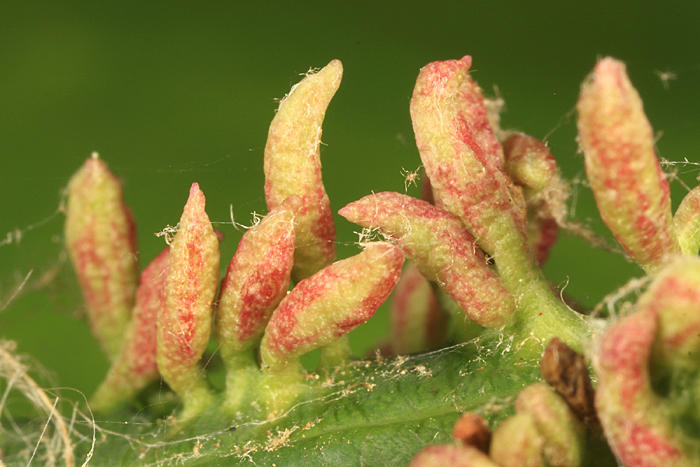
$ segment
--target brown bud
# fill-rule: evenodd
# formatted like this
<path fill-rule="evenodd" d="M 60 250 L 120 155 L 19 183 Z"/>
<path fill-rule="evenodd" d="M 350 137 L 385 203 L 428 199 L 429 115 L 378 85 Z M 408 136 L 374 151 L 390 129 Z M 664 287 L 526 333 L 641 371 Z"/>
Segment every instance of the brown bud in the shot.
<path fill-rule="evenodd" d="M 555 336 L 545 348 L 540 365 L 541 373 L 545 381 L 551 385 L 559 395 L 563 397 L 577 417 L 590 427 L 596 429 L 600 428 L 594 404 L 594 391 L 592 387 L 588 370 L 584 357 Z"/>
<path fill-rule="evenodd" d="M 465 412 L 460 417 L 455 424 L 453 431 L 453 438 L 461 442 L 466 445 L 473 446 L 485 453 L 489 452 L 492 434 L 487 422 L 484 418 L 476 414 L 469 412 Z"/>

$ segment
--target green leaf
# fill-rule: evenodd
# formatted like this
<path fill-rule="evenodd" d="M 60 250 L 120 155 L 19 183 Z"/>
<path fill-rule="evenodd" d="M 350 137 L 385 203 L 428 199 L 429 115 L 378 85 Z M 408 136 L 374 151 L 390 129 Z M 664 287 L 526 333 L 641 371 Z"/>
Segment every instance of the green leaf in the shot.
<path fill-rule="evenodd" d="M 218 461 L 254 463 L 260 465 L 406 465 L 413 455 L 428 444 L 451 441 L 452 425 L 461 413 L 468 410 L 480 413 L 494 423 L 512 413 L 512 402 L 521 389 L 539 378 L 538 360 L 521 359 L 510 343 L 493 334 L 467 343 L 419 356 L 354 362 L 335 369 L 331 375 L 313 380 L 308 394 L 285 414 L 273 420 L 265 420 L 255 416 L 256 407 L 249 406 L 233 420 L 222 416 L 217 407 L 211 408 L 177 436 L 167 438 L 165 423 L 155 424 L 130 422 L 123 433 L 111 435 L 97 446 L 93 459 L 98 463 L 119 458 L 122 463 L 210 465 Z"/>

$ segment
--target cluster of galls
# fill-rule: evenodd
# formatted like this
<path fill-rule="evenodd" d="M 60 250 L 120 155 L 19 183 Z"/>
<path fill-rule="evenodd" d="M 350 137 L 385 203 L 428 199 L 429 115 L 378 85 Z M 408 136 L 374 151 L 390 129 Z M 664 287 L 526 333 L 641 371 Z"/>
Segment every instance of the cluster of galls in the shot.
<path fill-rule="evenodd" d="M 339 210 L 343 217 L 386 236 L 386 242 L 364 243 L 361 254 L 335 262 L 335 226 L 322 180 L 319 148 L 324 114 L 339 85 L 343 66 L 336 60 L 300 81 L 280 103 L 269 132 L 264 161 L 268 215 L 244 234 L 219 289 L 219 240 L 205 212 L 205 199 L 197 184 L 193 184 L 172 243 L 138 275 L 134 227 L 117 181 L 98 157 L 90 158 L 70 182 L 66 226 L 68 250 L 83 289 L 92 330 L 113 363 L 91 403 L 104 412 L 133 397 L 149 383 L 161 377 L 183 401 L 179 421 L 190 420 L 216 400 L 199 364 L 213 328 L 227 373 L 224 407 L 231 412 L 256 398 L 269 416 L 287 408 L 306 391 L 298 357 L 315 348 L 324 347 L 324 364 L 342 362 L 348 355 L 344 335 L 371 317 L 402 277 L 394 297 L 392 352 L 419 352 L 446 340 L 444 309 L 451 310 L 451 341 L 494 329 L 514 338 L 519 352 L 539 352 L 555 335 L 578 351 L 591 340 L 596 323 L 568 308 L 552 291 L 537 265 L 545 261 L 559 225 L 566 223 L 566 186 L 546 145 L 529 136 L 499 129 L 497 112 L 490 111 L 478 85 L 469 76 L 471 57 L 425 65 L 418 76 L 410 107 L 417 144 L 425 171 L 424 200 L 393 192 L 371 194 Z M 668 183 L 654 153 L 652 131 L 622 63 L 606 57 L 582 86 L 579 104 L 579 132 L 589 179 L 603 219 L 630 257 L 655 278 L 630 315 L 609 328 L 593 356 L 598 382 L 595 407 L 606 436 L 618 458 L 628 465 L 690 464 L 700 460 L 700 447 L 692 434 L 697 418 L 697 353 L 700 340 L 700 262 L 695 258 L 700 244 L 700 189 L 691 191 L 672 216 Z M 524 390 L 516 400 L 516 414 L 499 425 L 489 449 L 491 457 L 470 446 L 430 447 L 414 459 L 415 465 L 510 465 L 578 465 L 581 461 L 583 429 L 570 403 L 539 383 Z M 402 275 L 404 255 L 413 261 Z"/>
<path fill-rule="evenodd" d="M 510 466 L 578 466 L 584 458 L 587 430 L 600 437 L 600 427 L 593 406 L 593 391 L 583 357 L 555 338 L 546 348 L 541 362 L 542 376 L 552 387 L 545 383 L 535 383 L 522 390 L 515 400 L 515 414 L 503 421 L 493 433 L 485 419 L 476 413 L 466 412 L 455 423 L 453 432 L 454 444 L 433 445 L 426 448 L 414 457 L 410 467 L 427 467 L 445 465 L 487 467 Z"/>

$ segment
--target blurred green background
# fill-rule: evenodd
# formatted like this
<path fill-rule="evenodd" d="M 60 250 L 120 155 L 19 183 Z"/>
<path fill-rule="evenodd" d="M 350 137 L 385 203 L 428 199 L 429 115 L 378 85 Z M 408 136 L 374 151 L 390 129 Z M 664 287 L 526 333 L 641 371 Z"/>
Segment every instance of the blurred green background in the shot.
<path fill-rule="evenodd" d="M 19 352 L 30 355 L 53 373 L 55 384 L 92 392 L 108 365 L 80 319 L 81 299 L 70 266 L 61 261 L 63 217 L 57 212 L 61 193 L 71 174 L 94 149 L 124 181 L 125 196 L 137 219 L 142 266 L 165 245 L 153 234 L 178 220 L 191 181 L 198 181 L 208 197 L 208 213 L 224 233 L 222 268 L 229 262 L 241 233 L 230 225 L 229 208 L 232 204 L 238 222 L 249 224 L 251 211 L 264 212 L 262 157 L 267 131 L 277 102 L 305 71 L 339 57 L 346 67 L 343 82 L 328 112 L 323 135 L 324 178 L 334 211 L 371 191 L 405 190 L 401 169 L 414 170 L 420 165 L 407 108 L 418 69 L 429 61 L 473 55 L 473 75 L 489 96 L 497 93 L 507 101 L 502 124 L 547 139 L 567 178 L 583 178 L 583 160 L 576 150 L 574 108 L 580 83 L 599 56 L 613 55 L 627 62 L 630 76 L 644 98 L 646 110 L 659 137 L 659 155 L 669 160 L 699 161 L 700 91 L 699 7 L 697 2 L 476 2 L 261 2 L 124 2 L 4 2 L 0 3 L 0 203 L 0 338 L 16 340 Z M 546 276 L 585 306 L 594 306 L 607 293 L 641 271 L 621 257 L 592 247 L 580 240 L 563 234 L 546 267 Z M 384 309 L 350 336 L 357 354 L 365 353 L 386 331 L 389 317 Z M 607 236 L 592 204 L 592 195 L 584 183 L 578 183 L 572 205 L 577 218 Z M 337 218 L 340 258 L 354 254 L 357 228 Z M 669 166 L 691 187 L 700 171 L 693 165 Z M 686 191 L 681 182 L 673 181 L 674 207 Z M 6 306 L 28 272 L 32 273 L 21 294 Z"/>

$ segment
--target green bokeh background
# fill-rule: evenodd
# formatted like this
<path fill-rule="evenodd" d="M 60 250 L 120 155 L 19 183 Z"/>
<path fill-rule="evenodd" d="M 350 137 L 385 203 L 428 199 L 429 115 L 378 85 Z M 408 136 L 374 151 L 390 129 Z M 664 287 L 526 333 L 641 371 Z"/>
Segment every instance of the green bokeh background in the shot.
<path fill-rule="evenodd" d="M 497 92 L 507 101 L 502 126 L 520 129 L 548 141 L 567 178 L 583 177 L 583 160 L 576 150 L 574 108 L 580 83 L 599 56 L 613 55 L 627 62 L 629 73 L 644 99 L 648 115 L 659 134 L 658 151 L 664 159 L 699 161 L 700 95 L 699 7 L 688 2 L 415 2 L 262 2 L 120 2 L 111 3 L 7 2 L 0 3 L 0 242 L 0 295 L 0 339 L 16 340 L 19 349 L 53 372 L 55 384 L 92 392 L 108 365 L 79 316 L 81 301 L 70 266 L 60 262 L 62 215 L 55 213 L 68 178 L 95 149 L 124 181 L 125 197 L 137 217 L 142 266 L 165 245 L 153 233 L 177 222 L 191 182 L 198 181 L 208 197 L 208 213 L 224 233 L 222 268 L 229 262 L 241 233 L 229 224 L 229 205 L 233 205 L 238 223 L 250 224 L 250 211 L 264 212 L 262 157 L 268 127 L 277 102 L 309 67 L 320 67 L 336 56 L 343 61 L 346 74 L 324 122 L 322 157 L 325 183 L 334 211 L 373 190 L 405 190 L 401 169 L 414 170 L 420 165 L 407 108 L 418 69 L 429 61 L 473 55 L 473 75 L 490 96 Z M 591 247 L 581 240 L 563 234 L 545 269 L 548 277 L 584 305 L 592 306 L 610 291 L 641 271 L 619 256 Z M 388 315 L 385 308 L 350 336 L 357 354 L 365 353 L 387 331 Z M 589 188 L 577 184 L 576 217 L 607 236 L 594 208 Z M 337 218 L 340 258 L 354 254 L 357 228 Z M 693 165 L 671 166 L 692 187 L 700 170 Z M 22 294 L 4 306 L 28 272 L 33 271 Z M 686 191 L 680 182 L 673 181 L 674 207 Z M 658 72 L 673 72 L 676 78 L 664 84 Z"/>

